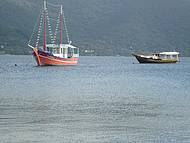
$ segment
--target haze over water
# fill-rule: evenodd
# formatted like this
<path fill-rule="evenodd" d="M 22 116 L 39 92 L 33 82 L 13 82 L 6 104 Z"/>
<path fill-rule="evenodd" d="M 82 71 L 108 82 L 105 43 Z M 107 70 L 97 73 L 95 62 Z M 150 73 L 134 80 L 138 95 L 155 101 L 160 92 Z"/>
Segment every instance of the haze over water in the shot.
<path fill-rule="evenodd" d="M 61 66 L 37 67 L 33 57 L 31 56 L 16 56 L 4 55 L 0 57 L 0 138 L 0 142 L 5 143 L 62 143 L 77 143 L 81 142 L 96 143 L 183 143 L 190 143 L 190 58 L 181 58 L 181 62 L 177 64 L 138 64 L 134 58 L 124 57 L 81 57 L 78 66 Z"/>

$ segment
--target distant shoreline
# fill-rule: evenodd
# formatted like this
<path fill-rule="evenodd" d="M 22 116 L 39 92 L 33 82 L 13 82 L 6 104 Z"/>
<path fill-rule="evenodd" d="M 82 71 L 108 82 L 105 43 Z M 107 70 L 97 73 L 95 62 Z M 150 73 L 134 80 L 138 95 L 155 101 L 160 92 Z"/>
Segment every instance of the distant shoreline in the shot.
<path fill-rule="evenodd" d="M 122 55 L 81 55 L 79 56 L 86 57 L 134 57 L 132 55 L 120 56 Z M 28 56 L 26 55 L 31 56 L 33 55 L 31 54 L 0 54 L 0 56 L 6 56 L 4 55 L 13 56 Z M 180 56 L 181 58 L 190 57 L 190 56 Z"/>

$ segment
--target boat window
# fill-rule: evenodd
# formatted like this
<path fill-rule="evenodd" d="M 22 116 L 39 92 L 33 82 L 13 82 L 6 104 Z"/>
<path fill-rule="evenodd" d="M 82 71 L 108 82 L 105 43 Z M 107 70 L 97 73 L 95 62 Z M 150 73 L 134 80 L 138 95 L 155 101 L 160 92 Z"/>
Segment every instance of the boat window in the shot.
<path fill-rule="evenodd" d="M 74 48 L 74 54 L 78 54 L 78 48 Z"/>
<path fill-rule="evenodd" d="M 73 49 L 70 47 L 68 47 L 68 53 L 73 53 Z"/>
<path fill-rule="evenodd" d="M 63 55 L 66 54 L 66 48 L 63 48 L 63 53 L 62 51 Z"/>
<path fill-rule="evenodd" d="M 73 48 L 69 47 L 68 47 L 68 57 L 72 57 L 73 55 L 73 51 L 74 53 Z"/>
<path fill-rule="evenodd" d="M 60 48 L 57 48 L 57 54 L 60 54 Z"/>
<path fill-rule="evenodd" d="M 165 59 L 167 57 L 164 55 L 160 55 L 160 58 Z"/>
<path fill-rule="evenodd" d="M 52 54 L 53 50 L 52 47 L 47 47 L 47 51 L 51 52 Z"/>
<path fill-rule="evenodd" d="M 60 54 L 60 49 L 58 48 L 53 48 L 53 53 L 56 54 Z"/>
<path fill-rule="evenodd" d="M 176 59 L 177 57 L 177 55 L 173 55 L 172 58 Z"/>

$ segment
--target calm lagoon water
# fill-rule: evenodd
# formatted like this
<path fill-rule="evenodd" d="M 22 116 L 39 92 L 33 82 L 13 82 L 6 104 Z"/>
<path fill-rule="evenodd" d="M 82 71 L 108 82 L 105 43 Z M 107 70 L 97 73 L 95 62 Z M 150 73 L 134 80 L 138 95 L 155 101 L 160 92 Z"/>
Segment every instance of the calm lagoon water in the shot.
<path fill-rule="evenodd" d="M 190 143 L 190 58 L 182 58 L 180 63 L 159 65 L 149 64 L 138 64 L 134 58 L 128 57 L 81 57 L 78 66 L 63 66 L 37 67 L 33 57 L 31 56 L 21 56 L 1 55 L 0 61 L 0 142 L 5 143 L 96 143 Z"/>

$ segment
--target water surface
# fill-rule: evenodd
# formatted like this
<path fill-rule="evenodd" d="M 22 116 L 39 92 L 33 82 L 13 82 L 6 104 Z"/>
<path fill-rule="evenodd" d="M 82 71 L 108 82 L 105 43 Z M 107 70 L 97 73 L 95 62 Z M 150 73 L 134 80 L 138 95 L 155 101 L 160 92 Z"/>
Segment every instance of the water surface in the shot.
<path fill-rule="evenodd" d="M 60 142 L 69 143 L 83 142 L 94 143 L 173 143 L 190 143 L 190 58 L 182 58 L 180 63 L 176 64 L 163 64 L 159 65 L 151 64 L 138 64 L 134 58 L 126 57 L 81 57 L 78 66 L 64 66 L 36 67 L 36 64 L 32 56 L 20 56 L 2 55 L 0 59 L 0 138 L 2 143 L 62 143 Z"/>

